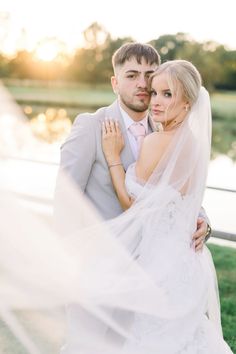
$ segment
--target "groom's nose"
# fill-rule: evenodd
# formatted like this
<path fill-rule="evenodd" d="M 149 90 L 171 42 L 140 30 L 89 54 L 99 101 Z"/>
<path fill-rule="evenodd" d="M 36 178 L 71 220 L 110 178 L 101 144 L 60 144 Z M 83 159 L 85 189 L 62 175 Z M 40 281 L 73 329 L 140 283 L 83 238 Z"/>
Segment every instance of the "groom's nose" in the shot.
<path fill-rule="evenodd" d="M 147 88 L 147 84 L 148 80 L 146 76 L 144 75 L 139 75 L 137 81 L 137 87 L 141 88 L 145 88 L 145 89 Z"/>

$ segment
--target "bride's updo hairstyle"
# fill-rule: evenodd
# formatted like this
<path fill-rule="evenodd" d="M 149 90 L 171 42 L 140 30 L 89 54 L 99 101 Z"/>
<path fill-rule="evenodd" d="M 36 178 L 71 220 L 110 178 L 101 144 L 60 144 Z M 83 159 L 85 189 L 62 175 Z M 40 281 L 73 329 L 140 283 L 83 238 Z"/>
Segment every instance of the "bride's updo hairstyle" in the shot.
<path fill-rule="evenodd" d="M 191 62 L 184 60 L 174 60 L 172 61 L 168 61 L 160 65 L 153 75 L 151 75 L 149 83 L 149 88 L 151 89 L 152 82 L 155 77 L 163 73 L 167 74 L 167 80 L 172 93 L 178 94 L 179 87 L 180 88 L 184 97 L 188 102 L 191 107 L 195 102 L 196 102 L 202 82 L 200 74 L 196 68 Z"/>

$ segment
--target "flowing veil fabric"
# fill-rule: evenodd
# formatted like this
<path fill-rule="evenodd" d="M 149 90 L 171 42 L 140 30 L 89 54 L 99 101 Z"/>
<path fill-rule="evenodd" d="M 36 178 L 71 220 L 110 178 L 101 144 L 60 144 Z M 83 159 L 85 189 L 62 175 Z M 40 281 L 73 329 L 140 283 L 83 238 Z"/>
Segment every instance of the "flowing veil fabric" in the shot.
<path fill-rule="evenodd" d="M 55 199 L 55 207 L 60 206 L 57 216 L 58 220 L 44 220 L 24 210 L 11 195 L 2 190 L 0 204 L 2 210 L 0 266 L 2 276 L 0 282 L 1 315 L 20 339 L 29 353 L 40 353 L 40 348 L 31 341 L 30 334 L 21 328 L 14 320 L 13 312 L 21 309 L 50 309 L 67 304 L 71 309 L 71 319 L 79 313 L 80 331 L 72 325 L 68 338 L 71 349 L 68 353 L 81 353 L 86 354 L 99 353 L 160 354 L 195 353 L 190 347 L 195 340 L 201 341 L 201 330 L 210 326 L 211 336 L 218 336 L 208 348 L 222 348 L 222 353 L 231 353 L 224 348 L 221 334 L 220 311 L 216 278 L 214 268 L 210 254 L 205 246 L 202 254 L 196 254 L 191 243 L 191 236 L 194 231 L 204 192 L 211 145 L 211 116 L 209 96 L 205 89 L 201 88 L 198 99 L 182 125 L 177 131 L 166 153 L 147 182 L 138 180 L 135 173 L 135 164 L 129 167 L 126 178 L 127 188 L 136 192 L 137 198 L 132 207 L 120 216 L 107 222 L 103 221 L 91 205 L 67 176 L 60 174 L 58 178 L 57 193 Z"/>

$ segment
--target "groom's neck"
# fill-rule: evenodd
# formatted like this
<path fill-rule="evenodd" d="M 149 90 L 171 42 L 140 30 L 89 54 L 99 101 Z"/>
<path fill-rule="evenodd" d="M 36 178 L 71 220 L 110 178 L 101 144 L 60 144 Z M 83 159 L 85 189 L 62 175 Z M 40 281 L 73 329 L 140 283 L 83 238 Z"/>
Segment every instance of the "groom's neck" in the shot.
<path fill-rule="evenodd" d="M 119 102 L 119 103 L 121 107 L 129 116 L 133 121 L 138 122 L 144 119 L 147 115 L 148 114 L 148 110 L 146 110 L 142 112 L 135 111 L 132 109 L 123 104 L 121 103 L 123 102 Z"/>

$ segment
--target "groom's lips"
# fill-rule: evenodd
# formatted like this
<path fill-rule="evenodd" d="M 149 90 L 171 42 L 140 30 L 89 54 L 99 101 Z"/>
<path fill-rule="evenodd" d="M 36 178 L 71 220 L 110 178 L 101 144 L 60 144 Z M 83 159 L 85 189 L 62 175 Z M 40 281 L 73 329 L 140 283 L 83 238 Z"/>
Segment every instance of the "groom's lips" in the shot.
<path fill-rule="evenodd" d="M 137 93 L 136 96 L 139 97 L 143 98 L 144 97 L 149 97 L 149 94 L 146 92 L 139 92 L 141 93 Z"/>

